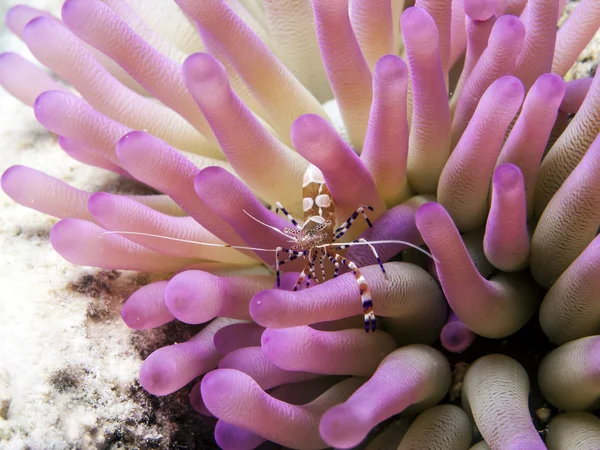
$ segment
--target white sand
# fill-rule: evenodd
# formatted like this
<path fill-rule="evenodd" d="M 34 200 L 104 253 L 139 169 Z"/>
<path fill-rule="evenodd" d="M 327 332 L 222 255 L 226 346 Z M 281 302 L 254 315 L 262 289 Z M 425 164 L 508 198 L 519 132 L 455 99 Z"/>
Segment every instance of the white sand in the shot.
<path fill-rule="evenodd" d="M 172 425 L 166 416 L 156 418 L 157 424 L 148 424 L 148 411 L 159 416 L 167 414 L 174 401 L 187 401 L 186 395 L 167 401 L 154 401 L 135 384 L 141 362 L 140 351 L 146 353 L 155 348 L 164 333 L 132 333 L 119 318 L 120 305 L 137 286 L 139 276 L 131 272 L 114 279 L 114 274 L 89 268 L 76 267 L 61 258 L 51 247 L 47 233 L 57 220 L 14 203 L 4 192 L 0 192 L 0 449 L 26 449 L 111 448 L 131 448 L 154 443 L 164 449 L 171 441 Z M 114 188 L 120 182 L 115 175 L 77 163 L 61 151 L 54 136 L 37 123 L 31 110 L 0 89 L 0 173 L 15 164 L 30 166 L 59 178 L 80 189 L 95 191 Z M 33 60 L 22 43 L 5 29 L 2 21 L 0 32 L 0 49 L 15 51 Z M 38 0 L 25 2 L 33 7 L 48 8 L 59 16 L 61 0 Z M 0 2 L 0 14 L 17 1 Z M 148 342 L 148 335 L 155 343 Z"/>

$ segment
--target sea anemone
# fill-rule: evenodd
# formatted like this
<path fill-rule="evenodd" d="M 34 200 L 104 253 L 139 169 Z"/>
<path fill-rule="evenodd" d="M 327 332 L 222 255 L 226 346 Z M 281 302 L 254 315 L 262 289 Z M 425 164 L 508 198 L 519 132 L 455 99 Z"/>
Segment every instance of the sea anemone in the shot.
<path fill-rule="evenodd" d="M 75 159 L 144 183 L 157 191 L 154 195 L 132 196 L 83 192 L 32 168 L 13 166 L 2 175 L 2 189 L 17 202 L 62 219 L 50 231 L 51 246 L 71 263 L 104 268 L 176 273 L 171 279 L 143 286 L 123 305 L 122 318 L 133 329 L 155 328 L 174 320 L 206 326 L 191 340 L 155 350 L 140 368 L 140 382 L 149 393 L 167 396 L 202 376 L 191 388 L 191 402 L 201 414 L 216 416 L 215 440 L 223 449 L 255 448 L 266 439 L 291 448 L 355 447 L 385 420 L 396 417 L 369 448 L 469 448 L 473 421 L 484 441 L 477 448 L 545 448 L 529 409 L 530 380 L 552 406 L 566 412 L 549 425 L 548 442 L 558 448 L 581 429 L 600 430 L 596 417 L 578 411 L 598 409 L 600 361 L 599 251 L 600 199 L 600 76 L 566 83 L 563 78 L 600 25 L 599 2 L 583 0 L 557 33 L 556 24 L 564 3 L 556 0 L 521 2 L 423 0 L 406 9 L 401 1 L 295 0 L 179 0 L 152 5 L 121 0 L 66 0 L 60 20 L 24 5 L 10 9 L 6 22 L 40 62 L 68 83 L 69 87 L 14 53 L 0 55 L 0 85 L 34 109 L 38 122 L 59 136 L 60 146 Z M 274 289 L 273 250 L 290 244 L 280 232 L 290 223 L 272 209 L 279 201 L 297 218 L 302 216 L 301 180 L 310 163 L 320 168 L 335 203 L 338 224 L 362 205 L 371 206 L 372 229 L 358 218 L 344 238 L 401 241 L 429 247 L 430 259 L 400 243 L 377 244 L 378 256 L 387 263 L 383 274 L 368 246 L 351 246 L 345 256 L 360 265 L 382 326 L 374 335 L 362 331 L 360 294 L 352 272 L 296 292 L 290 291 L 302 266 L 295 260 L 283 266 L 282 289 Z M 457 361 L 473 363 L 463 377 L 457 376 Z M 462 384 L 462 409 L 455 404 Z"/>

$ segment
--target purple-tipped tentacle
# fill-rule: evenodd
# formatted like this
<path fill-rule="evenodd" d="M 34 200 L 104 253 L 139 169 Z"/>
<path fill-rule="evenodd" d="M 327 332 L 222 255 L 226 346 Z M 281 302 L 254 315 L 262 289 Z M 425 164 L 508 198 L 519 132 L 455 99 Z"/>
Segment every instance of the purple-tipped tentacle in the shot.
<path fill-rule="evenodd" d="M 130 129 L 96 111 L 80 98 L 70 93 L 59 91 L 45 91 L 37 98 L 34 105 L 34 112 L 37 120 L 49 130 L 55 133 L 75 140 L 100 153 L 100 156 L 109 160 L 114 164 L 121 165 L 115 153 L 115 145 L 122 136 L 128 133 Z"/>
<path fill-rule="evenodd" d="M 597 236 L 582 253 L 555 282 L 544 298 L 540 307 L 539 317 L 541 326 L 546 336 L 554 342 L 561 344 L 586 336 L 600 334 L 600 304 L 597 300 L 600 289 L 600 277 L 596 276 L 600 270 L 600 236 Z"/>
<path fill-rule="evenodd" d="M 573 114 L 577 113 L 589 92 L 589 90 L 593 81 L 593 77 L 587 77 L 583 78 L 572 80 L 565 83 L 565 93 L 559 108 L 560 111 Z"/>
<path fill-rule="evenodd" d="M 367 376 L 371 375 L 385 356 L 396 348 L 396 344 L 394 340 L 389 334 L 379 331 L 372 336 L 359 329 L 352 329 L 328 332 L 316 330 L 309 326 L 277 329 L 266 329 L 262 336 L 261 346 L 266 358 L 280 368 L 290 371 L 303 371 L 328 375 L 344 375 Z"/>
<path fill-rule="evenodd" d="M 215 217 L 225 220 L 247 244 L 241 244 L 270 250 L 274 250 L 279 246 L 287 248 L 291 245 L 288 238 L 256 221 L 252 217 L 281 231 L 290 225 L 285 218 L 265 208 L 245 185 L 241 181 L 219 167 L 210 167 L 203 170 L 195 177 L 194 188 L 197 195 L 203 203 L 208 207 Z M 276 260 L 274 251 L 257 251 L 256 255 L 269 264 L 273 264 Z M 286 267 L 298 268 L 293 263 Z"/>
<path fill-rule="evenodd" d="M 375 315 L 389 317 L 396 325 L 390 329 L 399 344 L 419 342 L 430 343 L 437 339 L 446 317 L 446 305 L 442 294 L 435 281 L 422 269 L 412 264 L 395 262 L 386 264 L 387 279 L 377 265 L 360 268 L 368 284 L 374 301 Z M 355 278 L 352 274 L 345 274 L 325 283 L 294 293 L 281 290 L 268 290 L 255 295 L 250 304 L 250 312 L 254 320 L 261 325 L 271 328 L 284 328 L 304 325 L 362 314 L 362 308 Z"/>
<path fill-rule="evenodd" d="M 252 450 L 257 448 L 261 444 L 265 442 L 265 439 L 258 435 L 241 427 L 229 423 L 222 420 L 219 420 L 216 425 L 214 431 L 215 440 L 220 449 L 225 450 Z"/>
<path fill-rule="evenodd" d="M 438 33 L 439 47 L 439 52 L 441 59 L 443 71 L 446 77 L 450 68 L 451 38 L 451 28 L 453 1 L 426 0 L 417 0 L 414 5 L 425 10 L 434 21 Z"/>
<path fill-rule="evenodd" d="M 566 343 L 546 355 L 541 361 L 538 372 L 538 383 L 542 394 L 551 404 L 564 411 L 580 411 L 584 410 L 593 411 L 600 406 L 600 385 L 598 381 L 600 377 L 600 336 L 590 336 Z"/>
<path fill-rule="evenodd" d="M 523 449 L 534 450 L 546 450 L 543 442 L 532 422 L 528 406 L 529 382 L 527 372 L 518 362 L 504 355 L 492 354 L 480 358 L 471 365 L 465 376 L 462 393 L 463 407 L 471 412 L 481 434 L 490 447 L 496 449 L 519 450 Z"/>
<path fill-rule="evenodd" d="M 63 4 L 62 18 L 71 31 L 86 42 L 110 57 L 128 72 L 151 94 L 194 126 L 212 145 L 202 140 L 201 152 L 207 156 L 219 157 L 221 153 L 216 145 L 216 141 L 206 120 L 198 109 L 183 83 L 181 68 L 177 63 L 155 49 L 139 35 L 120 17 L 107 6 L 96 0 L 68 0 Z M 135 53 L 138 57 L 130 58 Z"/>
<path fill-rule="evenodd" d="M 533 276 L 542 287 L 549 288 L 581 253 L 596 236 L 600 225 L 600 138 L 597 138 L 585 154 L 582 160 L 549 202 L 538 222 L 531 243 L 531 268 Z"/>
<path fill-rule="evenodd" d="M 126 197 L 101 192 L 90 196 L 88 203 L 88 209 L 98 223 L 108 230 L 119 232 L 138 232 L 208 244 L 225 245 L 223 241 L 217 238 L 190 217 L 173 217 L 159 212 Z M 179 242 L 155 237 L 123 234 L 123 236 L 146 247 L 166 255 L 241 264 L 253 264 L 252 259 L 234 250 L 208 246 L 196 245 L 190 242 Z"/>
<path fill-rule="evenodd" d="M 267 275 L 224 277 L 197 270 L 189 270 L 178 274 L 169 281 L 165 296 L 167 309 L 180 321 L 192 324 L 204 323 L 216 317 L 226 317 L 249 321 L 248 303 L 254 294 L 272 285 L 272 277 Z"/>
<path fill-rule="evenodd" d="M 7 25 L 19 38 L 23 39 L 23 31 L 26 25 L 32 20 L 37 17 L 44 17 L 49 18 L 62 25 L 61 21 L 46 11 L 39 10 L 25 5 L 17 5 L 7 11 L 6 18 Z M 123 84 L 137 92 L 143 95 L 147 95 L 146 91 L 118 65 L 106 55 L 92 47 L 86 48 L 94 57 L 98 61 L 118 79 Z"/>
<path fill-rule="evenodd" d="M 448 67 L 451 69 L 464 54 L 467 43 L 467 36 L 465 23 L 466 21 L 464 6 L 464 0 L 452 0 L 451 13 L 450 34 L 451 38 L 450 43 L 450 54 Z"/>
<path fill-rule="evenodd" d="M 528 91 L 537 78 L 543 74 L 551 72 L 553 55 L 555 50 L 557 20 L 562 9 L 559 6 L 560 0 L 528 0 L 527 9 L 523 21 L 526 31 L 523 46 L 517 60 L 515 74 L 523 83 Z"/>
<path fill-rule="evenodd" d="M 593 0 L 584 0 L 579 3 L 575 9 L 569 16 L 566 22 L 562 24 L 556 36 L 556 45 L 553 53 L 552 72 L 564 77 L 568 71 L 573 65 L 581 53 L 597 31 L 600 26 L 600 3 Z"/>
<path fill-rule="evenodd" d="M 183 65 L 183 76 L 185 84 L 207 119 L 228 161 L 236 172 L 257 195 L 273 204 L 278 201 L 287 206 L 292 212 L 302 212 L 297 192 L 307 165 L 305 160 L 274 137 L 232 90 L 224 67 L 211 55 L 204 53 L 196 53 L 187 58 Z M 277 170 L 273 172 L 265 161 L 277 161 Z M 235 128 L 230 125 L 236 123 Z"/>
<path fill-rule="evenodd" d="M 473 21 L 482 22 L 486 21 L 496 14 L 498 9 L 499 5 L 497 0 L 486 0 L 480 1 L 468 0 L 464 0 L 464 11 L 467 16 Z"/>
<path fill-rule="evenodd" d="M 263 351 L 260 346 L 255 347 L 247 347 L 234 350 L 223 357 L 219 364 L 219 369 L 233 369 L 238 370 L 247 374 L 265 391 L 275 387 L 287 384 L 310 380 L 321 377 L 319 374 L 304 371 L 292 370 L 286 370 L 281 368 L 270 361 Z"/>
<path fill-rule="evenodd" d="M 208 206 L 201 201 L 195 193 L 193 181 L 200 169 L 177 151 L 160 140 L 144 132 L 136 131 L 127 134 L 118 141 L 116 148 L 120 164 L 138 180 L 145 183 L 170 196 L 185 211 L 209 231 L 231 245 L 246 245 L 243 241 L 227 223 L 224 219 L 214 215 Z"/>
<path fill-rule="evenodd" d="M 371 72 L 361 50 L 350 21 L 348 6 L 348 0 L 313 0 L 317 36 L 328 79 L 331 86 L 352 146 L 358 150 L 362 148 L 367 126 L 369 111 L 372 99 L 372 83 Z"/>
<path fill-rule="evenodd" d="M 261 342 L 261 338 L 265 328 L 258 325 L 252 322 L 235 323 L 221 329 L 215 334 L 214 341 L 215 346 L 220 353 L 225 355 L 235 350 L 246 347 L 251 347 L 260 346 Z"/>
<path fill-rule="evenodd" d="M 466 326 L 458 317 L 455 313 L 451 311 L 448 318 L 447 322 L 442 329 L 440 335 L 441 344 L 448 351 L 456 353 L 460 353 L 467 350 L 476 337 L 475 333 L 468 328 Z"/>
<path fill-rule="evenodd" d="M 94 222 L 96 220 L 86 207 L 88 203 L 91 193 L 79 190 L 55 178 L 33 169 L 23 166 L 12 166 L 6 170 L 2 177 L 1 185 L 4 192 L 14 200 L 22 205 L 59 218 L 76 218 Z M 169 198 L 163 195 L 148 195 L 144 196 L 129 196 L 133 199 L 144 204 L 153 209 L 168 214 L 178 214 L 180 211 Z"/>
<path fill-rule="evenodd" d="M 577 113 L 547 153 L 540 166 L 538 180 L 536 185 L 535 206 L 535 214 L 539 216 L 569 175 L 581 161 L 586 152 L 600 132 L 600 116 L 598 112 L 600 108 L 600 75 L 597 71 L 590 86 L 588 93 Z"/>
<path fill-rule="evenodd" d="M 58 20 L 48 12 L 25 5 L 16 5 L 8 10 L 5 18 L 7 27 L 17 36 L 22 39 L 23 37 L 23 30 L 30 21 L 38 17 L 47 17 L 58 22 Z"/>
<path fill-rule="evenodd" d="M 158 281 L 142 287 L 132 294 L 124 304 L 121 311 L 121 316 L 126 325 L 130 328 L 138 330 L 156 328 L 174 320 L 174 317 L 169 311 L 166 306 L 165 299 L 165 292 L 167 285 L 167 281 Z"/>
<path fill-rule="evenodd" d="M 369 121 L 361 158 L 371 173 L 380 195 L 388 207 L 392 207 L 407 199 L 410 191 L 406 177 L 406 170 L 408 151 L 408 140 L 409 136 L 406 105 L 408 80 L 408 68 L 402 59 L 394 55 L 385 55 L 375 64 L 373 80 L 373 102 L 371 106 Z"/>
<path fill-rule="evenodd" d="M 300 449 L 321 449 L 327 447 L 319 435 L 318 426 L 321 415 L 329 408 L 335 404 L 345 400 L 365 379 L 359 378 L 350 378 L 339 383 L 308 404 L 301 406 L 297 406 L 277 399 L 264 392 L 252 378 L 243 372 L 231 369 L 217 369 L 203 377 L 201 388 L 202 397 L 209 410 L 220 419 L 243 428 L 279 444 Z"/>
<path fill-rule="evenodd" d="M 507 129 L 522 103 L 524 91 L 522 83 L 513 76 L 504 76 L 492 83 L 483 95 L 471 120 L 444 168 L 440 177 L 437 194 L 437 201 L 447 209 L 460 231 L 470 231 L 480 228 L 485 222 L 488 210 L 488 191 L 493 172 Z"/>
<path fill-rule="evenodd" d="M 221 328 L 232 323 L 232 319 L 217 318 L 188 341 L 160 348 L 148 356 L 141 367 L 139 377 L 142 388 L 154 395 L 161 396 L 171 394 L 184 386 L 195 378 L 217 367 L 222 355 L 214 348 L 213 338 L 216 331 Z"/>
<path fill-rule="evenodd" d="M 44 173 L 25 166 L 15 165 L 7 169 L 2 175 L 0 183 L 3 191 L 16 202 L 22 205 L 59 218 L 75 218 L 90 221 L 96 221 L 87 209 L 87 203 L 91 194 L 80 190 Z"/>
<path fill-rule="evenodd" d="M 36 99 L 42 92 L 50 90 L 64 90 L 62 86 L 49 76 L 49 74 L 38 66 L 28 61 L 16 53 L 8 52 L 0 54 L 0 85 L 12 95 L 29 106 L 33 106 Z"/>
<path fill-rule="evenodd" d="M 67 260 L 74 264 L 92 266 L 108 269 L 145 271 L 150 272 L 163 272 L 176 271 L 195 261 L 195 260 L 168 256 L 148 249 L 123 237 L 114 234 L 106 235 L 107 230 L 93 223 L 84 220 L 67 218 L 60 221 L 52 228 L 50 235 L 50 242 L 54 249 Z M 85 245 L 80 244 L 85 241 Z"/>
<path fill-rule="evenodd" d="M 506 274 L 502 273 L 495 275 L 488 281 L 479 274 L 472 261 L 451 218 L 441 205 L 429 202 L 418 210 L 416 216 L 416 223 L 425 241 L 436 260 L 437 273 L 447 300 L 453 310 L 469 329 L 482 336 L 493 338 L 505 337 L 520 329 L 531 317 L 537 309 L 540 298 L 540 291 L 525 272 Z M 469 284 L 463 281 L 469 279 Z"/>
<path fill-rule="evenodd" d="M 371 220 L 375 221 L 385 210 L 385 205 L 378 193 L 372 177 L 367 167 L 354 152 L 341 138 L 330 123 L 321 117 L 314 115 L 302 115 L 294 122 L 291 133 L 294 145 L 298 152 L 322 171 L 328 187 L 336 204 L 336 213 L 339 220 L 344 220 L 361 205 L 371 206 L 374 210 L 370 215 Z M 352 173 L 352 178 L 348 177 L 347 173 Z"/>
<path fill-rule="evenodd" d="M 81 41 L 74 36 L 68 29 L 55 20 L 47 17 L 38 17 L 27 24 L 23 32 L 23 39 L 38 60 L 71 83 L 89 104 L 92 108 L 114 120 L 134 129 L 146 129 L 151 133 L 180 148 L 200 148 L 207 143 L 194 129 L 173 111 L 138 94 L 123 85 L 106 70 L 87 50 Z"/>
<path fill-rule="evenodd" d="M 74 159 L 84 164 L 100 168 L 114 172 L 126 178 L 133 178 L 125 170 L 106 158 L 99 152 L 78 141 L 60 135 L 59 140 L 59 145 L 66 153 Z"/>
<path fill-rule="evenodd" d="M 540 163 L 550 136 L 553 126 L 557 119 L 558 109 L 565 92 L 565 84 L 560 76 L 553 74 L 544 74 L 538 78 L 527 94 L 517 120 L 503 146 L 495 166 L 507 163 L 512 163 L 519 167 L 523 173 L 527 200 L 527 217 L 533 216 L 535 185 Z"/>
<path fill-rule="evenodd" d="M 501 16 L 495 23 L 489 38 L 489 43 L 476 64 L 461 90 L 452 123 L 452 137 L 453 147 L 458 142 L 470 123 L 480 100 L 486 91 L 495 80 L 505 75 L 511 75 L 514 71 L 517 57 L 522 48 L 525 32 L 524 24 L 515 16 Z"/>
<path fill-rule="evenodd" d="M 206 36 L 218 45 L 240 75 L 262 107 L 267 121 L 271 124 L 284 142 L 289 144 L 289 133 L 293 122 L 300 114 L 313 113 L 326 116 L 320 104 L 310 93 L 283 65 L 243 20 L 222 0 L 208 0 L 201 2 L 193 0 L 175 0 L 181 9 L 197 24 L 203 37 Z M 295 101 L 288 101 L 291 97 Z M 235 29 L 235 33 L 230 32 Z"/>
<path fill-rule="evenodd" d="M 466 35 L 466 48 L 463 66 L 450 100 L 450 110 L 453 115 L 459 100 L 464 86 L 483 53 L 487 47 L 490 34 L 498 17 L 494 13 L 497 2 L 495 1 L 462 0 L 464 3 L 464 13 L 462 19 Z M 455 10 L 453 5 L 453 15 Z"/>
<path fill-rule="evenodd" d="M 523 174 L 517 165 L 507 164 L 498 165 L 493 175 L 491 202 L 483 244 L 486 257 L 497 268 L 506 272 L 511 272 L 523 269 L 528 264 L 530 247 L 527 223 L 526 192 Z"/>
<path fill-rule="evenodd" d="M 373 427 L 384 420 L 403 411 L 413 404 L 419 411 L 439 402 L 445 394 L 450 384 L 450 369 L 447 361 L 442 354 L 430 347 L 422 345 L 411 345 L 399 349 L 390 354 L 382 361 L 374 375 L 345 402 L 330 409 L 322 417 L 319 428 L 324 441 L 335 448 L 350 448 L 360 443 Z"/>
<path fill-rule="evenodd" d="M 448 97 L 440 52 L 439 36 L 434 19 L 423 8 L 415 7 L 404 11 L 401 18 L 401 26 L 410 68 L 412 95 L 412 110 L 410 134 L 410 150 L 408 154 L 407 173 L 409 183 L 416 192 L 424 194 L 433 194 L 436 190 L 439 176 L 450 153 L 450 113 L 447 101 Z"/>
<path fill-rule="evenodd" d="M 393 22 L 392 9 L 392 2 L 384 2 L 374 3 L 368 0 L 350 0 L 350 21 L 362 54 L 372 71 L 375 67 L 377 62 L 382 56 L 396 53 L 394 37 L 394 29 L 398 24 Z"/>

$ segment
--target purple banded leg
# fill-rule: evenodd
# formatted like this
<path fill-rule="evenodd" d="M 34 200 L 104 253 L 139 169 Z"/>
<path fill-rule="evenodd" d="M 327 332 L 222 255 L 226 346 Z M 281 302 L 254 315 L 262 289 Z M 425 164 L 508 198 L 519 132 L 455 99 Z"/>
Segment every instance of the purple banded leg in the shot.
<path fill-rule="evenodd" d="M 280 210 L 284 213 L 289 221 L 293 224 L 295 228 L 300 229 L 301 229 L 301 227 L 289 212 L 278 202 L 276 202 L 276 214 Z"/>
<path fill-rule="evenodd" d="M 293 250 L 281 247 L 277 247 L 275 251 L 275 263 L 277 286 L 279 289 L 280 285 L 280 266 L 284 264 L 295 260 L 299 256 L 304 256 L 309 255 L 307 251 L 300 252 Z M 284 252 L 290 254 L 290 256 L 284 260 L 280 260 L 279 257 L 280 252 Z"/>
<path fill-rule="evenodd" d="M 325 251 L 322 249 L 320 249 L 319 265 L 321 269 L 322 278 L 322 282 L 325 282 L 326 273 L 324 263 L 324 261 L 327 255 Z"/>
<path fill-rule="evenodd" d="M 310 261 L 307 261 L 307 262 L 300 275 L 293 289 L 293 291 L 297 291 L 304 281 L 310 268 Z"/>
<path fill-rule="evenodd" d="M 357 218 L 359 214 L 361 214 L 369 227 L 373 226 L 365 211 L 365 208 L 371 211 L 375 210 L 371 206 L 366 205 L 358 207 L 355 212 L 351 214 L 344 224 L 337 228 L 334 232 L 334 236 L 333 241 L 334 241 L 342 237 L 348 230 L 352 225 Z"/>
<path fill-rule="evenodd" d="M 344 264 L 352 270 L 355 276 L 359 289 L 363 309 L 365 330 L 367 333 L 376 331 L 376 318 L 374 313 L 372 297 L 367 283 L 364 277 L 359 270 L 355 263 L 340 255 L 335 253 L 330 253 L 336 261 Z"/>
<path fill-rule="evenodd" d="M 306 288 L 309 288 L 311 285 L 312 280 L 315 280 L 313 281 L 317 282 L 315 275 L 314 264 L 315 263 L 311 262 L 309 264 L 309 269 L 306 280 Z"/>
<path fill-rule="evenodd" d="M 336 278 L 339 274 L 339 269 L 340 267 L 339 262 L 336 261 L 334 257 L 329 254 L 327 255 L 329 260 L 333 265 L 334 267 L 334 271 L 333 278 Z"/>
<path fill-rule="evenodd" d="M 312 257 L 313 258 L 310 258 L 308 262 L 309 266 L 309 269 L 306 282 L 306 288 L 309 288 L 311 284 L 311 281 L 314 280 L 316 284 L 318 282 L 316 278 L 315 271 L 315 263 L 318 253 L 319 252 L 315 251 Z"/>

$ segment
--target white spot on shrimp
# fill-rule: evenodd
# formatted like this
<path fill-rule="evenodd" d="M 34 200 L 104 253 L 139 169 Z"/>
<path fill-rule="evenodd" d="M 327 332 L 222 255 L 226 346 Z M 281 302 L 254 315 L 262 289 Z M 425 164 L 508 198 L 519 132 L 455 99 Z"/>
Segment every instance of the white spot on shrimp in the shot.
<path fill-rule="evenodd" d="M 304 174 L 303 182 L 302 187 L 306 187 L 307 185 L 311 183 L 324 184 L 325 182 L 324 177 L 321 171 L 315 166 L 311 164 L 306 170 Z"/>
<path fill-rule="evenodd" d="M 303 199 L 303 211 L 307 211 L 311 209 L 312 208 L 314 204 L 314 200 L 310 197 L 306 197 L 304 198 Z"/>
<path fill-rule="evenodd" d="M 320 194 L 322 195 L 318 195 L 315 199 L 316 204 L 321 208 L 328 208 L 331 204 L 331 199 L 329 195 L 325 194 Z"/>

